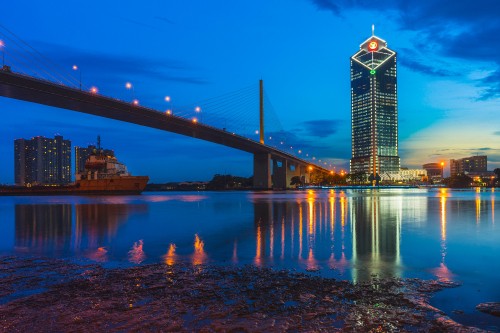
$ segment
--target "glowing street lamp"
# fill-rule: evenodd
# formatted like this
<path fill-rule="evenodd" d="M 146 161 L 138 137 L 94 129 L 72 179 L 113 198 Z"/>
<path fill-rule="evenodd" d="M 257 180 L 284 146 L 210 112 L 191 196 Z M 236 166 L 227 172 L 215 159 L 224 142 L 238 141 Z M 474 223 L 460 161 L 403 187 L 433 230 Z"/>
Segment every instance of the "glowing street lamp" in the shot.
<path fill-rule="evenodd" d="M 171 101 L 171 97 L 169 96 L 165 96 L 164 100 L 168 103 L 169 103 L 168 108 L 166 112 L 167 115 L 171 115 L 173 113 L 172 110 Z"/>
<path fill-rule="evenodd" d="M 5 44 L 2 39 L 1 41 L 0 39 L 0 47 L 2 51 L 2 67 L 5 66 Z"/>
<path fill-rule="evenodd" d="M 135 98 L 134 89 L 133 85 L 129 82 L 126 82 L 125 87 L 126 89 L 131 91 L 132 102 L 135 104 Z"/>
<path fill-rule="evenodd" d="M 72 68 L 74 71 L 78 71 L 79 73 L 79 89 L 82 90 L 82 75 L 81 71 L 77 65 L 73 65 Z"/>
<path fill-rule="evenodd" d="M 136 99 L 134 99 L 133 102 L 134 105 L 139 105 L 139 101 Z"/>
<path fill-rule="evenodd" d="M 202 115 L 201 110 L 202 112 L 201 107 L 197 106 L 196 106 L 194 110 L 195 112 L 200 114 L 200 121 L 202 121 Z"/>
<path fill-rule="evenodd" d="M 94 94 L 97 94 L 98 90 L 96 86 L 95 88 L 94 86 L 90 88 L 90 92 Z"/>

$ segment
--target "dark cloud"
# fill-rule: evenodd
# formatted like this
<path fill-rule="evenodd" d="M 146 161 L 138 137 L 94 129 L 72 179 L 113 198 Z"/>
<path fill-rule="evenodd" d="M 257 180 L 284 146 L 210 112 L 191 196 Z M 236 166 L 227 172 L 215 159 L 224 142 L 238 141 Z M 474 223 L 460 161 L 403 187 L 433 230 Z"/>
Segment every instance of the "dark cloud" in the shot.
<path fill-rule="evenodd" d="M 409 50 L 405 49 L 399 52 L 404 55 L 398 58 L 399 63 L 404 66 L 415 71 L 435 76 L 444 77 L 449 77 L 457 74 L 446 69 L 429 66 L 420 61 L 413 59 Z"/>
<path fill-rule="evenodd" d="M 338 131 L 340 125 L 341 125 L 342 121 L 338 120 L 314 120 L 310 121 L 307 121 L 301 124 L 300 127 L 303 131 L 305 135 L 315 137 L 324 138 L 334 134 Z"/>
<path fill-rule="evenodd" d="M 153 18 L 170 24 L 176 24 L 173 21 L 166 17 L 160 16 L 156 16 Z"/>
<path fill-rule="evenodd" d="M 332 12 L 336 15 L 340 15 L 340 8 L 333 2 L 335 1 L 325 0 L 311 0 L 317 7 L 324 10 L 328 10 Z"/>
<path fill-rule="evenodd" d="M 352 9 L 367 10 L 384 13 L 391 16 L 399 25 L 400 29 L 418 32 L 420 49 L 429 50 L 447 57 L 469 60 L 490 61 L 500 67 L 500 57 L 497 40 L 500 33 L 500 21 L 497 16 L 500 11 L 500 0 L 485 0 L 467 1 L 445 0 L 430 1 L 410 0 L 403 1 L 385 0 L 374 1 L 366 0 L 308 0 L 320 9 L 329 11 L 337 15 L 341 15 L 343 11 Z M 487 87 L 480 99 L 492 99 L 500 96 L 500 72 L 498 71 L 479 81 L 477 85 Z M 432 64 L 422 64 L 410 59 L 402 62 L 403 65 L 430 75 L 445 76 L 450 74 Z"/>

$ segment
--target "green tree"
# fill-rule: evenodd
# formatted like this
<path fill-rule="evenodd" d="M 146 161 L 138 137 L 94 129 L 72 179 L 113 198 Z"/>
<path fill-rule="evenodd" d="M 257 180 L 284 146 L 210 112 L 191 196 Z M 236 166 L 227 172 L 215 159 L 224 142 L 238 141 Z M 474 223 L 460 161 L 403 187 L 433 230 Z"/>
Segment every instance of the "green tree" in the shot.
<path fill-rule="evenodd" d="M 303 185 L 302 180 L 300 176 L 293 176 L 291 179 L 290 186 L 301 186 Z"/>
<path fill-rule="evenodd" d="M 443 183 L 448 187 L 453 188 L 466 188 L 470 187 L 473 181 L 474 180 L 466 175 L 453 175 L 453 176 L 443 179 Z"/>

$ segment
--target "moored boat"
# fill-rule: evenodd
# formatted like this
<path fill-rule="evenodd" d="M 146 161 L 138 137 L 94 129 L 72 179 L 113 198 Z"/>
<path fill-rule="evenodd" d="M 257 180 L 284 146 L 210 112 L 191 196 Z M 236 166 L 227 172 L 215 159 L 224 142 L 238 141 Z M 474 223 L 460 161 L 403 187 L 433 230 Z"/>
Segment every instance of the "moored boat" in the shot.
<path fill-rule="evenodd" d="M 0 195 L 94 195 L 113 195 L 140 194 L 148 184 L 149 176 L 133 176 L 129 174 L 125 165 L 117 160 L 116 157 L 104 154 L 102 150 L 98 149 L 87 158 L 84 170 L 76 175 L 76 179 L 75 183 L 66 185 L 46 185 L 24 186 L 0 186 Z"/>

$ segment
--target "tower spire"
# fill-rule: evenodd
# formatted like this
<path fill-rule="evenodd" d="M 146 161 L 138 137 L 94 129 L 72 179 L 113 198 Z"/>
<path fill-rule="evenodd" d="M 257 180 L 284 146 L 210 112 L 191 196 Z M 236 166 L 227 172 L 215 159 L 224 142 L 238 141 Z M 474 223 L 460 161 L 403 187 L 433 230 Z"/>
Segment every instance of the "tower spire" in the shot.
<path fill-rule="evenodd" d="M 372 36 L 374 36 L 375 25 L 373 23 L 372 26 Z"/>

